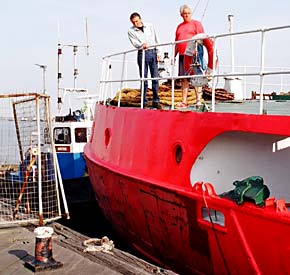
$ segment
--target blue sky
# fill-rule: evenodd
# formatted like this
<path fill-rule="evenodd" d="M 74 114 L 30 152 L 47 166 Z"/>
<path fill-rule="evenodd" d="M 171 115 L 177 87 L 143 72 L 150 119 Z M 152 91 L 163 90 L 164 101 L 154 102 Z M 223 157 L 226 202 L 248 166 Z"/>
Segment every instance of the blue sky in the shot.
<path fill-rule="evenodd" d="M 1 77 L 0 86 L 1 92 L 11 92 L 42 91 L 42 72 L 34 63 L 47 64 L 47 91 L 54 98 L 56 94 L 56 79 L 57 57 L 56 53 L 57 39 L 57 19 L 60 23 L 61 43 L 85 43 L 85 18 L 88 18 L 89 26 L 90 56 L 86 58 L 81 49 L 78 60 L 80 76 L 78 80 L 81 86 L 89 89 L 91 93 L 96 93 L 97 84 L 100 74 L 101 57 L 109 53 L 116 52 L 132 48 L 127 38 L 127 30 L 130 26 L 129 15 L 135 11 L 139 12 L 145 21 L 153 23 L 162 42 L 173 41 L 176 25 L 182 21 L 179 12 L 179 6 L 186 3 L 194 7 L 198 1 L 148 0 L 144 1 L 138 0 L 111 0 L 107 1 L 87 0 L 0 0 L 1 5 L 0 14 L 1 31 L 0 72 Z M 202 17 L 207 1 L 200 1 L 198 8 L 194 14 L 194 18 L 202 20 L 207 34 L 224 33 L 228 31 L 227 14 L 234 14 L 234 30 L 239 31 L 273 26 L 290 24 L 289 14 L 290 8 L 290 1 L 282 0 L 231 1 L 221 0 L 209 1 L 207 9 L 203 18 Z M 70 85 L 72 66 L 72 55 L 69 50 L 64 56 L 64 71 L 67 67 L 66 79 Z M 247 56 L 247 52 L 241 52 L 239 56 Z M 285 46 L 290 38 L 285 38 Z M 285 57 L 289 57 L 285 52 Z"/>

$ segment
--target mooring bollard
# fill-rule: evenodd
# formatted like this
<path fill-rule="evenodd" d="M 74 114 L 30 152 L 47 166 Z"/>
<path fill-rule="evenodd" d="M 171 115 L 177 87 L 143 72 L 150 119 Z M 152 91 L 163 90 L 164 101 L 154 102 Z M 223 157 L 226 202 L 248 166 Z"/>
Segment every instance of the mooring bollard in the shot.
<path fill-rule="evenodd" d="M 55 269 L 63 266 L 64 265 L 60 262 L 55 261 L 52 256 L 52 240 L 53 228 L 49 227 L 38 227 L 34 230 L 35 236 L 36 234 L 35 253 L 35 257 L 33 260 L 25 262 L 25 266 L 35 272 L 41 271 L 47 269 Z"/>

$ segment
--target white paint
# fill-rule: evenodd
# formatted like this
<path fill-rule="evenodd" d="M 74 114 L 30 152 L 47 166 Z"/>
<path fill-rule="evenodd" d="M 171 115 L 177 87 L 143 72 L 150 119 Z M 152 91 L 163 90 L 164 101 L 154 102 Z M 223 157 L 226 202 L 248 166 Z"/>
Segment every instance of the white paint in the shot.
<path fill-rule="evenodd" d="M 288 137 L 289 138 L 285 138 L 273 144 L 273 152 L 277 151 L 278 150 L 282 150 L 290 147 L 290 138 Z"/>
<path fill-rule="evenodd" d="M 35 234 L 37 238 L 50 238 L 52 235 L 54 231 L 53 228 L 49 227 L 42 226 L 44 227 L 37 227 L 34 231 Z"/>
<path fill-rule="evenodd" d="M 228 91 L 229 92 L 234 93 L 234 99 L 237 100 L 242 100 L 244 99 L 242 85 L 242 79 L 237 77 L 231 77 L 229 76 L 224 78 L 225 80 L 224 89 Z"/>
<path fill-rule="evenodd" d="M 277 143 L 281 140 L 281 136 L 257 134 L 238 132 L 229 132 L 221 135 L 212 140 L 200 154 L 192 167 L 190 177 L 192 185 L 198 181 L 209 182 L 213 184 L 218 195 L 219 194 L 234 189 L 233 182 L 237 180 L 241 180 L 251 176 L 261 176 L 264 180 L 264 184 L 268 186 L 270 190 L 270 196 L 274 196 L 277 199 L 285 199 L 290 202 L 290 149 L 288 145 L 285 149 L 273 151 L 273 144 Z"/>

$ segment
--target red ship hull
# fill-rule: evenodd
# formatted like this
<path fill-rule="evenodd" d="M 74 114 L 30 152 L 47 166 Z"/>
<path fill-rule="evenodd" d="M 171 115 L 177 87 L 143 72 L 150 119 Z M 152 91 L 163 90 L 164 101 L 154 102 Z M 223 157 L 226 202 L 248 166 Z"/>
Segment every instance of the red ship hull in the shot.
<path fill-rule="evenodd" d="M 283 199 L 289 200 L 290 188 L 288 181 L 290 177 L 290 153 L 287 139 L 290 135 L 290 117 L 284 116 L 223 113 L 205 113 L 170 111 L 144 110 L 135 108 L 116 108 L 97 104 L 91 140 L 85 147 L 85 155 L 90 177 L 97 200 L 103 212 L 122 238 L 148 258 L 181 274 L 290 274 L 290 264 L 288 260 L 290 253 L 290 215 Z M 271 191 L 271 198 L 267 199 L 265 207 L 259 207 L 250 201 L 239 205 L 233 201 L 216 195 L 233 189 L 233 181 L 260 174 Z"/>

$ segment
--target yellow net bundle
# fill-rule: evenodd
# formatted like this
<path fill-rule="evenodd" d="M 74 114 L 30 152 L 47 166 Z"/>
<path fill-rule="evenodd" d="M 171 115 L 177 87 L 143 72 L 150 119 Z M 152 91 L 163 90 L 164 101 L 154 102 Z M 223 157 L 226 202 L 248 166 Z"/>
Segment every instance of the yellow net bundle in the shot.
<path fill-rule="evenodd" d="M 125 88 L 121 90 L 121 97 L 120 102 L 121 106 L 140 106 L 141 104 L 141 96 L 140 89 Z M 160 104 L 167 106 L 171 106 L 172 95 L 172 91 L 170 87 L 164 85 L 160 85 L 162 86 L 159 86 L 159 90 L 158 95 L 160 99 Z M 196 94 L 194 88 L 190 88 L 188 92 L 187 99 L 188 105 L 192 105 L 196 103 Z M 175 89 L 174 92 L 174 105 L 182 101 L 182 93 L 181 89 Z M 148 89 L 147 94 L 147 98 L 149 106 L 152 102 L 153 98 L 153 93 L 151 89 Z M 112 106 L 113 105 L 117 105 L 120 93 L 120 91 L 118 91 L 115 96 L 111 101 Z"/>

